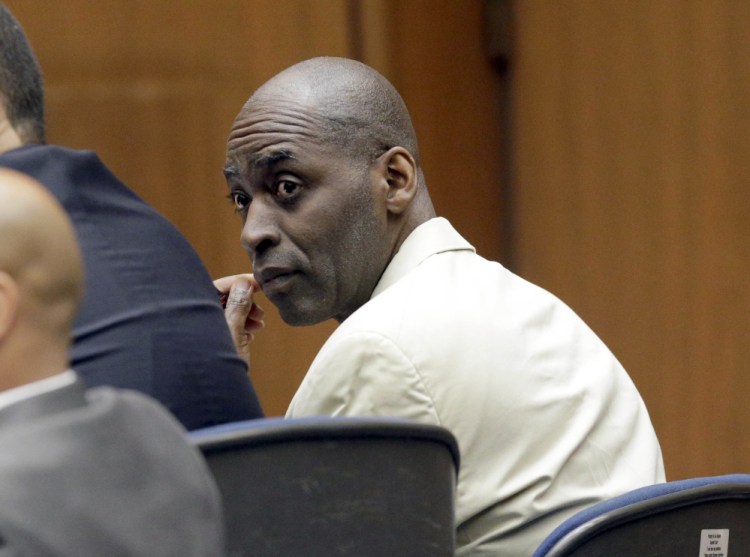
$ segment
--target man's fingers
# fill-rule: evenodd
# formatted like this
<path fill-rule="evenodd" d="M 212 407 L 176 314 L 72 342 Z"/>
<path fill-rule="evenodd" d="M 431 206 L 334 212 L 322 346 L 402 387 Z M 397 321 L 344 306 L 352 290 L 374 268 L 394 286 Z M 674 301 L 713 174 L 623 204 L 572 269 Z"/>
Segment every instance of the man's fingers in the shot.
<path fill-rule="evenodd" d="M 250 354 L 249 344 L 254 337 L 253 333 L 263 328 L 265 324 L 262 319 L 264 314 L 263 309 L 253 302 L 252 295 L 260 288 L 252 274 L 242 274 L 219 278 L 213 282 L 219 294 L 221 302 L 224 307 L 225 318 L 229 327 L 232 339 L 238 352 L 249 364 Z"/>
<path fill-rule="evenodd" d="M 264 311 L 261 307 L 254 303 L 253 304 L 245 323 L 245 331 L 249 333 L 255 332 L 260 330 L 266 326 L 263 320 Z"/>
<path fill-rule="evenodd" d="M 249 315 L 252 308 L 252 295 L 254 290 L 250 281 L 243 277 L 235 280 L 232 284 L 228 292 L 225 315 L 230 323 L 236 326 L 241 325 L 244 329 L 244 324 Z"/>
<path fill-rule="evenodd" d="M 259 287 L 259 286 L 252 273 L 245 273 L 243 274 L 231 275 L 214 280 L 213 283 L 217 290 L 223 293 L 228 293 L 233 285 L 240 280 L 244 280 L 250 283 L 256 291 Z"/>
<path fill-rule="evenodd" d="M 245 278 L 239 278 L 234 281 L 228 292 L 225 311 L 225 318 L 229 327 L 232 339 L 239 355 L 249 363 L 250 357 L 249 343 L 252 339 L 250 334 L 246 329 L 246 323 L 253 304 L 252 300 L 253 288 L 249 280 Z"/>
<path fill-rule="evenodd" d="M 243 288 L 238 286 L 232 288 L 227 299 L 227 306 L 235 306 L 240 307 L 249 304 L 252 292 L 250 288 Z"/>
<path fill-rule="evenodd" d="M 251 289 L 250 296 L 254 292 L 260 289 L 259 285 L 253 275 L 249 273 L 233 275 L 220 278 L 213 281 L 215 287 L 222 307 L 226 308 L 231 289 L 238 286 L 245 290 Z M 233 301 L 235 304 L 244 302 L 240 291 Z"/>
<path fill-rule="evenodd" d="M 249 314 L 249 318 L 259 321 L 263 319 L 265 313 L 261 306 L 254 303 L 250 310 Z"/>

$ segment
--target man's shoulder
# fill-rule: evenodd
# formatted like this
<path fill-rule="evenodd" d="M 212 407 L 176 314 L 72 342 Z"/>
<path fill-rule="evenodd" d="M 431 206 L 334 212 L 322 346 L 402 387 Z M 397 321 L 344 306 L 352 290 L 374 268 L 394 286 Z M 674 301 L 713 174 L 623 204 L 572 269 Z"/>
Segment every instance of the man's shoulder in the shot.
<path fill-rule="evenodd" d="M 0 533 L 16 547 L 56 547 L 56 556 L 107 555 L 116 539 L 125 539 L 135 554 L 176 554 L 208 556 L 219 547 L 221 532 L 218 492 L 204 463 L 175 420 L 155 402 L 138 393 L 107 388 L 89 390 L 85 404 L 50 414 L 45 419 L 4 430 L 0 436 L 0 494 L 5 504 L 0 513 Z M 159 539 L 165 528 L 174 529 L 175 538 Z M 76 512 L 49 514 L 49 507 L 71 509 Z M 72 528 L 86 539 L 69 536 Z"/>
<path fill-rule="evenodd" d="M 463 293 L 470 293 L 481 298 L 483 289 L 496 289 L 510 286 L 516 278 L 497 262 L 486 260 L 472 251 L 460 250 L 435 253 L 407 272 L 387 288 L 376 294 L 346 320 L 340 328 L 349 329 L 357 329 L 363 327 L 384 327 L 392 326 L 396 320 L 414 320 L 435 319 L 436 315 L 448 317 L 457 310 L 453 303 L 457 299 L 461 299 Z"/>
<path fill-rule="evenodd" d="M 94 150 L 78 150 L 56 145 L 31 145 L 23 146 L 0 155 L 0 165 L 17 170 L 33 177 L 54 195 L 74 220 L 100 213 L 105 214 L 113 207 L 151 211 L 151 207 L 133 190 L 122 182 L 104 163 Z"/>
<path fill-rule="evenodd" d="M 341 350 L 349 350 L 355 346 L 376 345 L 378 350 L 390 350 L 409 354 L 416 345 L 427 346 L 448 333 L 447 324 L 453 320 L 457 308 L 453 306 L 454 291 L 460 287 L 461 278 L 450 272 L 450 268 L 455 265 L 455 258 L 478 257 L 470 252 L 448 252 L 433 255 L 369 300 L 342 323 L 327 340 L 320 352 L 325 353 Z"/>
<path fill-rule="evenodd" d="M 136 481 L 132 474 L 139 471 L 148 473 L 151 477 L 146 484 L 159 479 L 166 481 L 164 488 L 168 490 L 190 483 L 198 491 L 205 489 L 209 483 L 205 466 L 196 450 L 187 440 L 184 428 L 160 403 L 138 392 L 108 387 L 98 387 L 86 391 L 84 402 L 64 408 L 54 408 L 25 422 L 15 422 L 2 428 L 0 434 L 0 477 L 39 481 L 45 483 L 56 482 L 55 478 L 67 478 L 67 481 L 85 483 L 87 475 L 92 482 L 101 482 L 108 490 L 117 491 L 117 481 Z M 31 399 L 18 404 L 41 404 Z M 0 491 L 8 491 L 7 483 Z"/>
<path fill-rule="evenodd" d="M 374 334 L 386 338 L 406 353 L 428 346 L 433 353 L 440 354 L 448 352 L 458 346 L 477 346 L 486 351 L 493 337 L 512 343 L 521 339 L 530 329 L 542 333 L 560 328 L 575 329 L 588 338 L 588 328 L 576 313 L 555 295 L 508 270 L 498 262 L 488 260 L 470 251 L 448 251 L 432 255 L 366 303 L 343 322 L 329 339 L 324 348 L 330 350 L 349 343 L 349 339 Z"/>
<path fill-rule="evenodd" d="M 56 145 L 46 144 L 27 144 L 0 154 L 0 166 L 12 168 L 33 176 L 39 180 L 49 174 L 54 170 L 60 170 L 66 168 L 74 168 L 78 170 L 89 167 L 101 167 L 106 169 L 97 154 L 91 150 L 78 150 Z"/>
<path fill-rule="evenodd" d="M 50 436 L 65 444 L 72 440 L 78 445 L 83 446 L 87 443 L 89 432 L 95 432 L 98 437 L 102 431 L 122 431 L 126 437 L 134 438 L 157 431 L 167 431 L 172 437 L 181 437 L 185 431 L 165 408 L 150 397 L 134 391 L 109 387 L 97 387 L 84 391 L 80 383 L 19 401 L 1 412 L 23 417 L 23 419 L 5 419 L 0 422 L 0 444 L 13 443 L 15 438 L 27 439 L 22 448 L 31 447 L 43 437 Z M 133 428 L 133 424 L 147 426 L 143 429 Z M 71 390 L 81 388 L 80 394 Z M 122 435 L 117 435 L 119 440 L 123 439 Z"/>

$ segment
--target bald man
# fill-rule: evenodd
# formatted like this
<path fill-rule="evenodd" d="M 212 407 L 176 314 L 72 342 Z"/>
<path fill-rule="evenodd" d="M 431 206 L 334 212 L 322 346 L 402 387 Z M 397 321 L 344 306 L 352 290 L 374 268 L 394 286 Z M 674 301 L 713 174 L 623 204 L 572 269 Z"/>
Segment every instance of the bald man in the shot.
<path fill-rule="evenodd" d="M 216 282 L 223 291 L 234 290 L 236 301 L 225 313 L 236 339 L 247 339 L 252 293 L 259 285 L 289 325 L 308 325 L 332 318 L 341 323 L 316 356 L 289 408 L 288 416 L 333 415 L 397 416 L 447 427 L 458 439 L 462 459 L 457 488 L 457 543 L 459 556 L 528 557 L 552 529 L 570 515 L 592 503 L 665 478 L 660 449 L 644 403 L 624 369 L 597 336 L 559 299 L 478 255 L 444 218 L 436 217 L 421 166 L 416 136 L 405 103 L 387 80 L 364 64 L 341 58 L 317 58 L 294 65 L 271 79 L 253 94 L 235 119 L 228 141 L 225 172 L 230 192 L 243 223 L 241 241 L 252 261 L 254 276 Z M 455 184 L 456 195 L 471 195 L 471 184 Z"/>
<path fill-rule="evenodd" d="M 162 557 L 175 556 L 216 557 L 223 554 L 223 528 L 218 492 L 203 461 L 184 438 L 184 430 L 174 418 L 153 401 L 137 393 L 104 388 L 86 390 L 74 371 L 69 369 L 70 330 L 82 297 L 83 270 L 71 223 L 58 203 L 40 184 L 14 171 L 0 169 L 0 388 L 0 557 L 30 556 L 41 557 Z"/>
<path fill-rule="evenodd" d="M 84 260 L 86 288 L 82 304 L 73 326 L 72 361 L 88 386 L 108 385 L 142 391 L 165 405 L 188 430 L 263 416 L 262 410 L 243 361 L 236 353 L 208 272 L 182 233 L 117 178 L 93 152 L 73 150 L 45 143 L 44 92 L 40 68 L 20 25 L 4 5 L 0 4 L 0 166 L 18 170 L 37 179 L 60 201 L 73 222 Z"/>

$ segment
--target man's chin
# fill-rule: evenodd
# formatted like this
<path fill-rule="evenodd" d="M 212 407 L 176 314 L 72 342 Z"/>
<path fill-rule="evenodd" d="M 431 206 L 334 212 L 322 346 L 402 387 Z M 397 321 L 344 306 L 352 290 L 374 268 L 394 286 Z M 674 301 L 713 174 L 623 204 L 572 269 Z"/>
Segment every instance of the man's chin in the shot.
<path fill-rule="evenodd" d="M 306 307 L 300 304 L 276 303 L 272 300 L 276 306 L 283 321 L 290 326 L 309 326 L 318 324 L 333 318 L 330 314 L 322 311 L 319 307 Z"/>

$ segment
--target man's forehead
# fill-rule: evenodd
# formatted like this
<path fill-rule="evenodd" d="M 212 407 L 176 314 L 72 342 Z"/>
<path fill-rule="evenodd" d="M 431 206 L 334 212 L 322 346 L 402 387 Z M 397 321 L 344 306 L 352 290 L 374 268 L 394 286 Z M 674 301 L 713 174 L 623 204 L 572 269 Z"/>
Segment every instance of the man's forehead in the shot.
<path fill-rule="evenodd" d="M 272 141 L 282 137 L 317 140 L 321 135 L 321 131 L 325 125 L 325 117 L 317 107 L 292 99 L 276 99 L 266 102 L 260 102 L 246 105 L 236 118 L 231 128 L 228 140 L 228 149 L 232 150 L 238 144 L 241 148 L 246 142 L 262 144 L 266 141 Z"/>
<path fill-rule="evenodd" d="M 277 114 L 282 117 L 297 118 L 301 120 L 315 120 L 323 117 L 325 100 L 312 92 L 309 88 L 287 87 L 270 87 L 259 89 L 245 104 L 238 114 L 234 124 L 257 115 L 262 116 L 268 114 Z"/>
<path fill-rule="evenodd" d="M 312 153 L 320 155 L 336 149 L 331 140 L 330 122 L 314 110 L 306 111 L 297 107 L 281 108 L 275 107 L 248 111 L 236 120 L 227 141 L 227 170 L 237 170 L 246 171 L 256 167 L 266 167 L 285 160 L 301 160 L 309 158 Z"/>
<path fill-rule="evenodd" d="M 257 153 L 248 153 L 245 157 L 240 153 L 229 153 L 224 168 L 224 172 L 227 177 L 236 176 L 246 172 L 251 169 L 262 170 L 271 167 L 276 164 L 288 160 L 297 160 L 298 158 L 292 150 L 286 149 L 271 149 L 266 151 Z"/>

